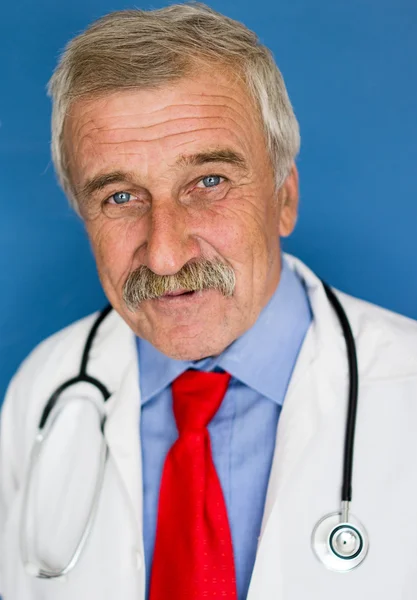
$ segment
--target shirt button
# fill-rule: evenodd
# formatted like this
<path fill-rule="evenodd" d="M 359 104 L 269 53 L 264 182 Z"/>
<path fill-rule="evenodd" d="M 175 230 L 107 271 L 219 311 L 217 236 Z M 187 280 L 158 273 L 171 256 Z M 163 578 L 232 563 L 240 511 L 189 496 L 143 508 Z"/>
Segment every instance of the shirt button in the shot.
<path fill-rule="evenodd" d="M 141 551 L 135 550 L 134 555 L 134 566 L 139 572 L 143 567 L 143 559 Z"/>

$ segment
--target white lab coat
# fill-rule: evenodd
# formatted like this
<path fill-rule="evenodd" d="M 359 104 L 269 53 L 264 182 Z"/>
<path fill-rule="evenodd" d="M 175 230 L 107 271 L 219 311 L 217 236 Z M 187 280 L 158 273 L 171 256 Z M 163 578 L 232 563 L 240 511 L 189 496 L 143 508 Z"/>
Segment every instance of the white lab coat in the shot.
<path fill-rule="evenodd" d="M 361 520 L 369 533 L 370 545 L 368 556 L 356 570 L 343 574 L 328 571 L 314 556 L 310 542 L 312 530 L 321 516 L 339 510 L 348 379 L 345 345 L 338 321 L 317 277 L 302 262 L 287 256 L 289 263 L 306 282 L 314 318 L 305 340 L 290 385 L 279 422 L 276 445 L 255 566 L 247 600 L 393 600 L 415 600 L 417 593 L 417 323 L 343 294 L 338 294 L 349 318 L 355 336 L 359 361 L 360 389 L 354 467 L 352 513 Z M 143 556 L 141 458 L 139 433 L 140 405 L 137 357 L 133 334 L 114 310 L 100 326 L 87 370 L 113 391 L 106 408 L 108 415 L 105 432 L 110 451 L 97 517 L 82 558 L 76 568 L 62 580 L 40 580 L 27 575 L 22 567 L 18 547 L 18 526 L 26 468 L 33 438 L 46 400 L 60 383 L 76 374 L 85 340 L 95 316 L 81 320 L 43 342 L 24 363 L 11 384 L 4 407 L 1 432 L 0 555 L 0 590 L 5 600 L 143 600 L 145 592 L 145 568 Z M 53 537 L 52 541 L 59 546 L 64 534 Z"/>

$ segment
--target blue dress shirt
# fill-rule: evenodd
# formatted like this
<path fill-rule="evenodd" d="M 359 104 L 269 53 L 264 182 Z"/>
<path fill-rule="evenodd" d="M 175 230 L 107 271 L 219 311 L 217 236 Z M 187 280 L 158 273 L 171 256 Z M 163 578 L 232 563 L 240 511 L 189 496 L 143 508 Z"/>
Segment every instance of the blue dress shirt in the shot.
<path fill-rule="evenodd" d="M 142 446 L 144 511 L 143 516 L 145 561 L 147 572 L 146 598 L 149 596 L 149 582 L 155 539 L 158 499 L 161 475 L 166 454 L 178 436 L 172 408 L 171 382 L 188 368 L 208 371 L 221 369 L 231 374 L 230 384 L 220 408 L 208 426 L 211 439 L 213 458 L 225 498 L 233 542 L 238 596 L 239 600 L 246 598 L 255 559 L 276 437 L 277 425 L 284 398 L 297 357 L 312 317 L 307 295 L 302 282 L 283 260 L 283 270 L 276 291 L 252 327 L 218 356 L 190 362 L 168 358 L 143 339 L 137 339 L 140 369 L 141 411 L 141 442 Z"/>

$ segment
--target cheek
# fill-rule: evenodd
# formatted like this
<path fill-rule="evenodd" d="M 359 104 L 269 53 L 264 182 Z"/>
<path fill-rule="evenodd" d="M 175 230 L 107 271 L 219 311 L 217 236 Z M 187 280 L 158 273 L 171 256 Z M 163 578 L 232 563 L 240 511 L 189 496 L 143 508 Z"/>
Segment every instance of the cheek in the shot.
<path fill-rule="evenodd" d="M 269 294 L 275 283 L 279 269 L 279 256 L 280 252 L 279 237 L 277 230 L 277 206 L 273 198 L 265 194 L 255 194 L 249 198 L 240 216 L 237 239 L 235 247 L 238 253 L 236 256 L 237 264 L 235 268 L 237 277 L 237 285 L 236 290 L 245 303 L 263 304 L 264 296 Z"/>
<path fill-rule="evenodd" d="M 137 227 L 133 222 L 129 224 L 121 221 L 111 221 L 107 219 L 103 221 L 87 224 L 87 231 L 96 261 L 100 277 L 104 286 L 108 280 L 115 286 L 123 284 L 125 279 L 130 271 L 138 244 L 138 236 Z"/>
<path fill-rule="evenodd" d="M 216 246 L 226 259 L 234 262 L 243 269 L 252 269 L 252 262 L 265 259 L 265 255 L 269 253 L 271 243 L 275 238 L 275 228 L 272 222 L 272 215 L 261 196 L 252 195 L 230 203 L 219 215 L 212 231 L 211 236 Z"/>

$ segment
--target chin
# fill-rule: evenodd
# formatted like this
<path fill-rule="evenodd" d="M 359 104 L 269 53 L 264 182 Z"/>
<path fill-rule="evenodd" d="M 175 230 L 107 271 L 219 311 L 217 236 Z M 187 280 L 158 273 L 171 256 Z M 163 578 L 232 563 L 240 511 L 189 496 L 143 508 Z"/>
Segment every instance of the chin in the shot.
<path fill-rule="evenodd" d="M 210 342 L 203 331 L 199 335 L 188 337 L 177 335 L 171 335 L 169 341 L 166 335 L 150 341 L 157 349 L 165 355 L 176 360 L 191 361 L 199 360 L 211 356 L 217 356 L 232 342 L 228 342 L 223 334 L 220 338 L 216 338 Z"/>
<path fill-rule="evenodd" d="M 196 361 L 211 356 L 215 356 L 221 353 L 223 349 L 213 350 L 210 348 L 194 347 L 194 345 L 180 343 L 176 344 L 163 345 L 162 347 L 155 344 L 156 348 L 165 355 L 176 360 L 189 361 Z"/>

